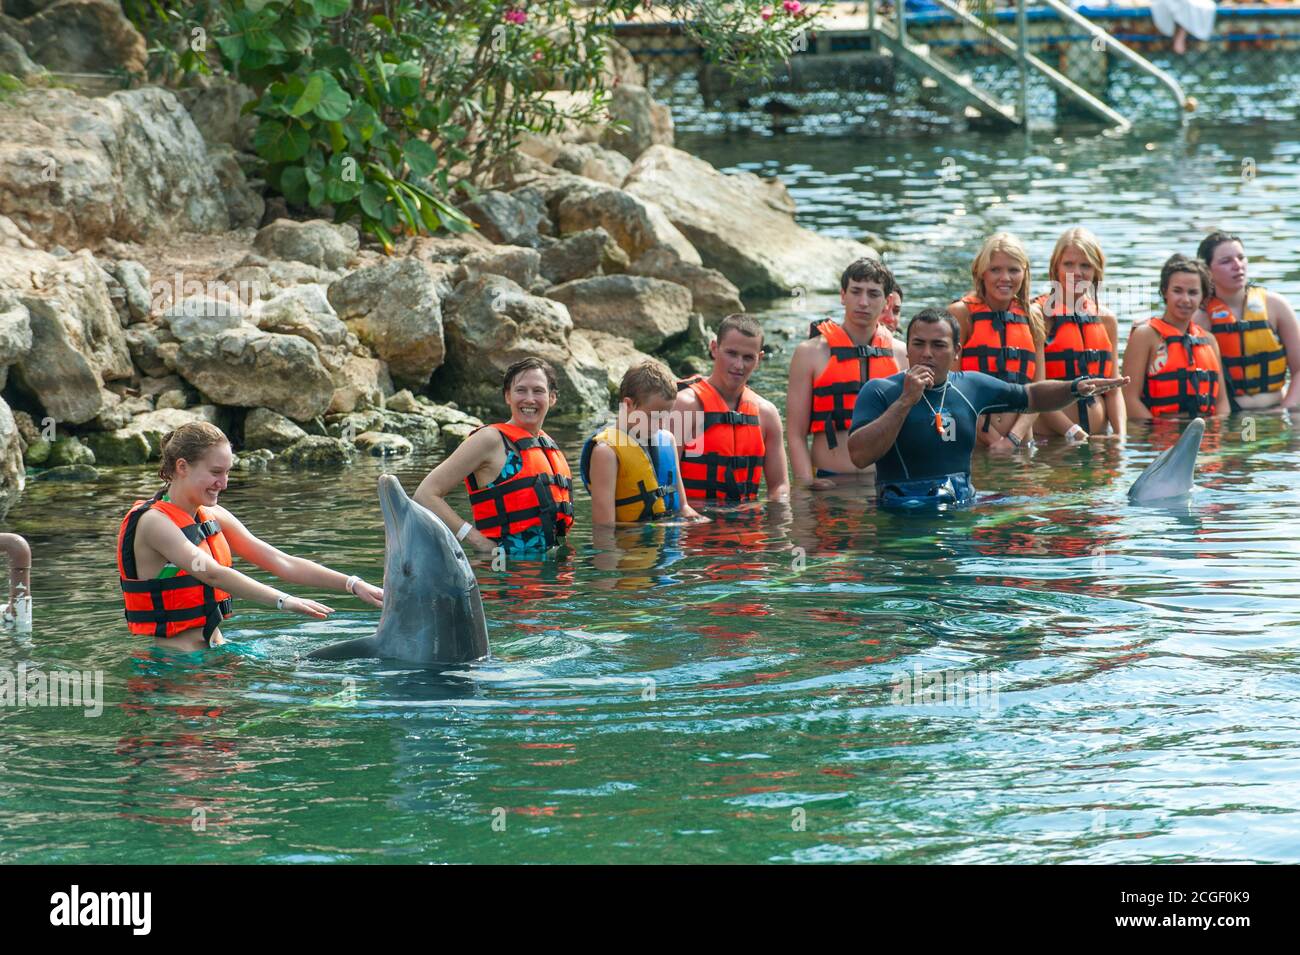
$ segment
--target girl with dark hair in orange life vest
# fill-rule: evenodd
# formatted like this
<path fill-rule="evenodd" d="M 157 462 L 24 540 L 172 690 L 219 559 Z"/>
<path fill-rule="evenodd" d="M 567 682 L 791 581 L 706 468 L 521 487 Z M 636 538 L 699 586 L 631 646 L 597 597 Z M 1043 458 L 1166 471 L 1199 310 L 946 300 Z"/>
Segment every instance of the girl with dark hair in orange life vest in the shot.
<path fill-rule="evenodd" d="M 1096 238 L 1089 230 L 1077 226 L 1061 234 L 1051 255 L 1049 270 L 1050 291 L 1033 300 L 1043 311 L 1047 334 L 1044 348 L 1046 380 L 1073 380 L 1079 376 L 1112 377 L 1118 364 L 1118 323 L 1115 315 L 1097 302 L 1097 292 L 1104 278 L 1105 257 Z M 1099 397 L 1084 398 L 1062 410 L 1039 414 L 1034 433 L 1044 436 L 1059 434 L 1073 441 L 1096 437 L 1122 437 L 1126 434 L 1127 416 L 1122 394 L 1117 389 Z"/>
<path fill-rule="evenodd" d="M 1196 321 L 1215 335 L 1226 374 L 1230 403 L 1241 409 L 1290 408 L 1300 407 L 1300 325 L 1288 301 L 1277 293 L 1247 282 L 1247 259 L 1239 237 L 1218 230 L 1202 240 L 1196 253 L 1209 269 L 1213 293 L 1203 304 Z"/>
<path fill-rule="evenodd" d="M 1029 259 L 1018 237 L 1002 231 L 987 238 L 972 264 L 972 291 L 948 306 L 948 311 L 959 323 L 962 339 L 958 370 L 984 372 L 1009 383 L 1024 385 L 1045 379 L 1044 322 L 1040 307 L 1030 301 Z M 1030 440 L 1037 415 L 1027 412 L 1000 412 L 983 416 L 978 431 L 978 442 L 995 451 L 1014 451 Z"/>
<path fill-rule="evenodd" d="M 695 439 L 679 441 L 682 479 L 687 499 L 693 503 L 732 503 L 756 500 L 762 480 L 766 480 L 768 502 L 788 502 L 789 484 L 782 422 L 776 407 L 746 385 L 762 357 L 762 329 L 750 315 L 738 313 L 724 317 L 710 346 L 713 368 L 708 378 L 698 377 L 678 383 L 678 396 L 673 410 L 686 422 L 700 421 L 700 427 L 690 429 Z"/>
<path fill-rule="evenodd" d="M 1122 374 L 1130 379 L 1123 392 L 1128 414 L 1133 420 L 1167 416 L 1222 416 L 1230 413 L 1227 390 L 1223 383 L 1220 353 L 1214 337 L 1193 321 L 1201 304 L 1209 294 L 1210 284 L 1209 273 L 1201 261 L 1177 254 L 1166 261 L 1161 271 L 1160 290 L 1165 302 L 1164 314 L 1132 328 L 1124 357 Z"/>
<path fill-rule="evenodd" d="M 852 262 L 841 275 L 841 299 L 844 310 L 842 324 L 829 317 L 810 324 L 808 339 L 797 346 L 790 364 L 787 394 L 787 421 L 789 454 L 795 482 L 819 491 L 835 487 L 833 476 L 861 474 L 848 457 L 847 436 L 857 396 L 866 380 L 894 375 L 907 367 L 906 348 L 884 324 L 884 315 L 897 288 L 891 271 L 876 259 L 864 258 Z M 812 436 L 811 454 L 808 447 L 808 435 Z"/>
<path fill-rule="evenodd" d="M 382 608 L 383 591 L 354 576 L 347 576 L 316 563 L 286 554 L 257 538 L 226 509 L 217 505 L 218 494 L 226 488 L 233 457 L 229 442 L 218 428 L 203 421 L 184 424 L 163 438 L 160 477 L 167 485 L 148 500 L 136 501 L 123 519 L 118 533 L 117 558 L 128 626 L 132 633 L 155 636 L 155 645 L 189 651 L 222 644 L 219 622 L 231 616 L 231 596 L 321 619 L 334 611 L 312 600 L 289 596 L 247 576 L 231 567 L 234 554 L 291 583 L 350 592 L 370 605 Z"/>
<path fill-rule="evenodd" d="M 542 428 L 546 416 L 557 400 L 558 390 L 554 369 L 540 358 L 526 358 L 511 365 L 504 374 L 503 395 L 511 414 L 510 420 L 478 429 L 426 476 L 412 498 L 434 512 L 461 539 L 485 554 L 500 545 L 508 555 L 540 556 L 562 543 L 575 518 L 571 501 L 571 471 L 563 453 Z M 463 482 L 469 493 L 473 523 L 462 518 L 445 499 Z"/>

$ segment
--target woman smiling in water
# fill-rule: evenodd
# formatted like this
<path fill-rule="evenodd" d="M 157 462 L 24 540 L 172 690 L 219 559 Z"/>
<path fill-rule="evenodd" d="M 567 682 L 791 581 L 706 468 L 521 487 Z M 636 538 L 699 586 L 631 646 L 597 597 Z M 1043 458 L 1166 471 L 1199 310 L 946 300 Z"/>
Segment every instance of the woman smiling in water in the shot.
<path fill-rule="evenodd" d="M 333 612 L 331 608 L 311 600 L 289 596 L 249 577 L 231 567 L 231 554 L 237 555 L 282 579 L 296 584 L 347 591 L 375 607 L 382 607 L 384 592 L 355 576 L 350 577 L 303 558 L 289 556 L 257 538 L 226 509 L 217 505 L 218 494 L 226 488 L 234 454 L 221 429 L 205 422 L 191 422 L 164 436 L 159 475 L 167 485 L 147 501 L 136 501 L 119 528 L 117 555 L 128 625 L 132 633 L 155 636 L 155 644 L 189 652 L 224 643 L 218 624 L 231 615 L 231 595 L 320 619 Z"/>

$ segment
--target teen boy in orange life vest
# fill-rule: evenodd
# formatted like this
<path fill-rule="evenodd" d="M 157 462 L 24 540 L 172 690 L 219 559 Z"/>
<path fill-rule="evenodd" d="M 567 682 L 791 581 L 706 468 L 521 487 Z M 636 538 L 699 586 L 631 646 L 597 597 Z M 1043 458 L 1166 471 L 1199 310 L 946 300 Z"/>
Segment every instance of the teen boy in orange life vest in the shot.
<path fill-rule="evenodd" d="M 289 555 L 258 539 L 226 509 L 217 505 L 218 494 L 226 488 L 233 455 L 227 438 L 218 428 L 204 421 L 184 424 L 163 438 L 160 477 L 168 484 L 148 501 L 137 501 L 124 518 L 118 533 L 117 556 L 128 625 L 133 633 L 154 636 L 156 645 L 189 652 L 224 643 L 218 624 L 231 615 L 231 595 L 320 619 L 333 612 L 321 603 L 284 594 L 233 569 L 230 555 L 237 555 L 290 583 L 347 591 L 374 607 L 383 607 L 383 591 L 354 576 L 347 576 L 311 561 Z"/>
<path fill-rule="evenodd" d="M 462 540 L 484 554 L 501 545 L 508 554 L 540 556 L 562 542 L 573 522 L 570 469 L 563 454 L 542 428 L 547 413 L 558 400 L 556 373 L 546 361 L 528 357 L 509 366 L 504 374 L 503 395 L 511 414 L 509 421 L 477 429 L 422 481 L 412 498 L 435 513 Z M 473 521 L 462 518 L 445 499 L 463 482 L 469 490 Z"/>
<path fill-rule="evenodd" d="M 709 344 L 714 367 L 707 379 L 698 377 L 678 384 L 679 391 L 673 411 L 681 415 L 698 415 L 703 427 L 694 429 L 695 440 L 683 442 L 679 450 L 685 494 L 690 502 L 737 502 L 757 499 L 761 478 L 766 480 L 768 502 L 787 502 L 790 494 L 782 422 L 775 406 L 746 386 L 762 357 L 762 329 L 752 317 L 738 313 L 726 316 L 719 325 L 716 339 Z"/>
<path fill-rule="evenodd" d="M 1166 416 L 1226 416 L 1230 411 L 1227 387 L 1224 382 L 1219 348 L 1214 336 L 1193 321 L 1210 289 L 1210 274 L 1202 262 L 1177 254 L 1166 261 L 1161 271 L 1160 290 L 1165 302 L 1164 314 L 1132 328 L 1124 356 L 1122 374 L 1130 380 L 1123 390 L 1129 418 L 1144 420 Z"/>
<path fill-rule="evenodd" d="M 891 270 L 875 259 L 865 258 L 852 262 L 842 274 L 840 299 L 845 312 L 842 325 L 829 318 L 811 324 L 808 339 L 797 346 L 790 364 L 787 400 L 788 446 L 795 483 L 821 491 L 835 487 L 834 475 L 861 474 L 849 458 L 846 440 L 856 398 L 866 380 L 897 374 L 908 367 L 905 343 L 894 338 L 883 320 L 897 289 Z M 812 434 L 811 455 L 806 439 Z"/>

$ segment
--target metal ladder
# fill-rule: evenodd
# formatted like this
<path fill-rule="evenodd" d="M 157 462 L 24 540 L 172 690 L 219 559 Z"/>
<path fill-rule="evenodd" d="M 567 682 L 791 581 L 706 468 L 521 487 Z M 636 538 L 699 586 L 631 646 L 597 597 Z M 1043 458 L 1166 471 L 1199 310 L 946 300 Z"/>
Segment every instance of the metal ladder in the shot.
<path fill-rule="evenodd" d="M 868 29 L 874 38 L 905 67 L 942 87 L 980 117 L 1001 125 L 1016 127 L 1027 125 L 1027 101 L 1028 75 L 1031 69 L 1044 77 L 1056 90 L 1118 132 L 1126 132 L 1133 127 L 1130 120 L 1033 54 L 1028 49 L 1026 0 L 1017 0 L 1017 41 L 1013 41 L 953 0 L 933 0 L 954 17 L 977 31 L 996 48 L 1016 60 L 1020 73 L 1018 103 L 1007 103 L 977 85 L 969 74 L 957 72 L 940 57 L 931 54 L 927 45 L 913 41 L 907 34 L 906 0 L 892 0 L 895 13 L 893 19 L 877 18 L 876 11 L 877 0 L 868 0 Z M 1099 45 L 1156 78 L 1172 95 L 1179 111 L 1180 120 L 1184 120 L 1189 103 L 1180 85 L 1169 75 L 1059 0 L 1038 0 L 1060 17 L 1088 33 L 1094 48 Z"/>

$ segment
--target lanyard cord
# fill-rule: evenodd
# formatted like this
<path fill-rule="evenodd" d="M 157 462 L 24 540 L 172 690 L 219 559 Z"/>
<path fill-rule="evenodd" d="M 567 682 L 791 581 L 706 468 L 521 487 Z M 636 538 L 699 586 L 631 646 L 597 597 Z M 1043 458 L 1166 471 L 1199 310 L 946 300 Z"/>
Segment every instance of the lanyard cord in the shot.
<path fill-rule="evenodd" d="M 942 436 L 944 431 L 942 417 L 942 413 L 950 380 L 945 380 L 938 410 L 933 406 L 924 392 L 922 396 L 930 410 L 934 415 L 936 431 Z"/>

